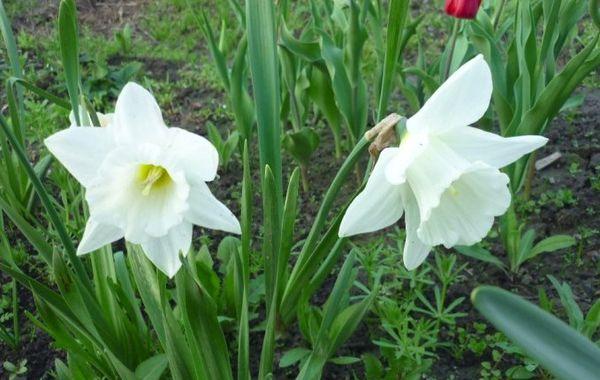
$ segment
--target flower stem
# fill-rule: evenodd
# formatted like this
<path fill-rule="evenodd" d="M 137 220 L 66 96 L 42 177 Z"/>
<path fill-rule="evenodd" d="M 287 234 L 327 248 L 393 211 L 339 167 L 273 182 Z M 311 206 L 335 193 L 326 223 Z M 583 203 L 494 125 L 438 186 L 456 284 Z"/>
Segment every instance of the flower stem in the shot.
<path fill-rule="evenodd" d="M 443 80 L 447 79 L 450 73 L 450 69 L 455 48 L 459 30 L 460 24 L 460 19 L 456 18 L 454 22 L 451 34 L 449 41 L 450 45 L 450 49 L 446 58 L 446 64 L 444 72 Z"/>

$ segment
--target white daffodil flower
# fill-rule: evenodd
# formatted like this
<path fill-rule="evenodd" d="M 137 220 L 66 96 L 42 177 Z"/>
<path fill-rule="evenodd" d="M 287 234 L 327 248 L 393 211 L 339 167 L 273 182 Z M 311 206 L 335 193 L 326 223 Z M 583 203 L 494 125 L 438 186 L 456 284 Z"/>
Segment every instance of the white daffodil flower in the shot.
<path fill-rule="evenodd" d="M 409 270 L 417 267 L 424 261 L 433 246 L 442 245 L 448 248 L 458 245 L 472 245 L 484 238 L 491 228 L 495 217 L 505 213 L 511 202 L 508 176 L 498 170 L 545 144 L 547 139 L 540 136 L 520 136 L 507 138 L 469 126 L 481 118 L 488 108 L 492 92 L 492 79 L 490 69 L 480 54 L 459 68 L 430 98 L 418 112 L 407 121 L 407 131 L 399 147 L 383 149 L 364 190 L 351 203 L 340 225 L 339 236 L 342 237 L 379 230 L 397 222 L 405 211 L 406 238 L 403 257 L 404 264 Z"/>
<path fill-rule="evenodd" d="M 179 253 L 187 254 L 191 245 L 193 224 L 213 229 L 240 234 L 239 222 L 229 209 L 213 196 L 206 183 L 216 177 L 218 162 L 218 154 L 214 146 L 205 138 L 179 128 L 168 128 L 164 123 L 161 112 L 153 96 L 145 89 L 134 83 L 128 83 L 118 97 L 114 114 L 105 127 L 84 127 L 72 126 L 45 139 L 46 146 L 77 180 L 85 187 L 90 216 L 77 251 L 79 255 L 88 253 L 123 237 L 128 241 L 140 245 L 150 260 L 169 277 L 173 277 L 180 267 Z"/>

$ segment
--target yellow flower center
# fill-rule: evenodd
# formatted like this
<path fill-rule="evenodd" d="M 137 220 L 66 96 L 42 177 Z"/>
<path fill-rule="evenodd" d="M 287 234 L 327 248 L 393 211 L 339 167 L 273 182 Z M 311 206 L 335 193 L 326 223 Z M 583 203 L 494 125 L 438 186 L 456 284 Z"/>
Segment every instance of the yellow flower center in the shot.
<path fill-rule="evenodd" d="M 449 193 L 453 196 L 457 196 L 458 194 L 458 190 L 453 186 L 455 185 L 450 185 L 448 189 Z"/>
<path fill-rule="evenodd" d="M 144 164 L 139 166 L 138 171 L 138 179 L 141 183 L 143 187 L 142 191 L 142 195 L 147 196 L 151 190 L 163 187 L 169 185 L 172 181 L 171 177 L 166 169 L 160 166 L 148 164 Z"/>

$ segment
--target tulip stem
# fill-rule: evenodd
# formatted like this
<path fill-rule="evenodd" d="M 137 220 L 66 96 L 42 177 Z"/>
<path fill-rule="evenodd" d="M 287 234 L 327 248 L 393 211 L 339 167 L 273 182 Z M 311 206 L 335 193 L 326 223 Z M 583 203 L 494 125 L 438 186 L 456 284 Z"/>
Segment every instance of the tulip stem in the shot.
<path fill-rule="evenodd" d="M 460 19 L 456 18 L 454 22 L 450 38 L 449 40 L 450 46 L 448 54 L 446 58 L 446 63 L 443 79 L 444 81 L 449 77 L 452 60 L 457 40 L 460 23 Z"/>

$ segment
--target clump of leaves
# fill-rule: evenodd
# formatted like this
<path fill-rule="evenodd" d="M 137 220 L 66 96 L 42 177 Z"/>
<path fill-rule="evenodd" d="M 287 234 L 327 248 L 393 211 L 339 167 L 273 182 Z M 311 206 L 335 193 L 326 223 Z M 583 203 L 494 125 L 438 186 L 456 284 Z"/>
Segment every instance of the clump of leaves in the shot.
<path fill-rule="evenodd" d="M 23 376 L 28 372 L 27 363 L 27 359 L 19 360 L 19 363 L 15 364 L 9 361 L 5 361 L 3 364 L 3 368 L 7 371 L 8 375 L 8 379 L 11 380 L 25 379 L 27 377 Z"/>

